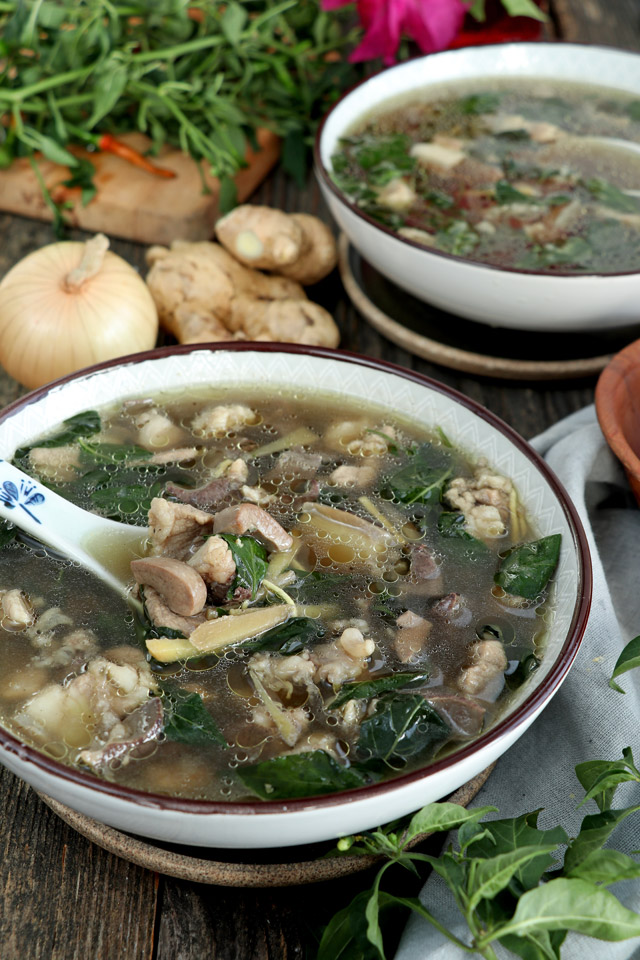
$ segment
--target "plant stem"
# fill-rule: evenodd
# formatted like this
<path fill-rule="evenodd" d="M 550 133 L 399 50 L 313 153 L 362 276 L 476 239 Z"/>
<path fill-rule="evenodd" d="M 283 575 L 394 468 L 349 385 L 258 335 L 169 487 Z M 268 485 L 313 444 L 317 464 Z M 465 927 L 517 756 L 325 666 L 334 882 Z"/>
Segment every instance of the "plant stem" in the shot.
<path fill-rule="evenodd" d="M 44 79 L 35 83 L 18 90 L 3 90 L 0 96 L 2 99 L 12 103 L 21 104 L 23 100 L 27 99 L 38 93 L 82 79 L 86 77 L 93 71 L 94 67 L 90 66 L 91 67 L 81 68 Z"/>

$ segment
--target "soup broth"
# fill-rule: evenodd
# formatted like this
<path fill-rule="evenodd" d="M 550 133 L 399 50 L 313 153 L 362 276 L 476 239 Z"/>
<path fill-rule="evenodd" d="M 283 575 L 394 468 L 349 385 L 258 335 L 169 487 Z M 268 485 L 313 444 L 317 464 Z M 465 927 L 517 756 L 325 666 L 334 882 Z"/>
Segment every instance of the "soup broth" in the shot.
<path fill-rule="evenodd" d="M 340 144 L 340 150 L 332 157 L 333 179 L 343 192 L 363 211 L 408 239 L 437 250 L 495 266 L 558 273 L 615 273 L 640 270 L 640 195 L 640 156 L 625 148 L 598 144 L 590 138 L 603 137 L 640 142 L 640 100 L 628 94 L 583 85 L 531 78 L 446 85 L 398 103 L 390 103 L 362 121 Z"/>
<path fill-rule="evenodd" d="M 561 536 L 538 538 L 510 479 L 454 448 L 436 424 L 428 431 L 377 408 L 318 393 L 303 396 L 238 388 L 234 391 L 133 399 L 111 410 L 78 414 L 42 441 L 16 452 L 14 462 L 72 501 L 123 522 L 150 523 L 146 554 L 132 563 L 131 604 L 119 598 L 87 572 L 22 539 L 17 528 L 4 524 L 0 554 L 1 622 L 0 719 L 15 735 L 63 762 L 140 790 L 208 800 L 276 799 L 319 794 L 360 786 L 423 765 L 481 734 L 503 710 L 511 693 L 538 667 L 552 610 L 548 599 Z"/>

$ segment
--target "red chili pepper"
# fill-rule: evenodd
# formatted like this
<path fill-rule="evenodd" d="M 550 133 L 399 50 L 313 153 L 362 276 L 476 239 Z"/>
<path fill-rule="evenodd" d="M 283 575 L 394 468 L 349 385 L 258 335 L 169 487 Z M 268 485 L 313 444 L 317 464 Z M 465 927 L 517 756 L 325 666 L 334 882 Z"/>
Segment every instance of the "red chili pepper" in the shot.
<path fill-rule="evenodd" d="M 176 176 L 175 172 L 166 168 L 160 167 L 154 164 L 139 152 L 130 146 L 118 140 L 112 135 L 107 133 L 99 136 L 96 144 L 99 150 L 112 153 L 117 156 L 138 167 L 152 174 L 167 178 L 172 178 Z"/>

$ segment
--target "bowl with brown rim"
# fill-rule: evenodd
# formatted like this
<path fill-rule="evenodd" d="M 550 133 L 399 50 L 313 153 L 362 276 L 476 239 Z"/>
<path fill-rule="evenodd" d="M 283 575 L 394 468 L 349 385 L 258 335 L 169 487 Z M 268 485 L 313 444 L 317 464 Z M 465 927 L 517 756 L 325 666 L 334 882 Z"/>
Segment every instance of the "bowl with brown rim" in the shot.
<path fill-rule="evenodd" d="M 517 691 L 503 713 L 476 738 L 426 766 L 378 782 L 332 794 L 285 800 L 210 801 L 133 789 L 64 764 L 0 725 L 0 761 L 38 790 L 82 814 L 129 833 L 165 841 L 211 847 L 264 848 L 310 843 L 353 833 L 399 817 L 447 795 L 485 769 L 522 735 L 557 691 L 574 660 L 585 630 L 591 595 L 591 569 L 586 539 L 578 516 L 563 487 L 542 459 L 513 429 L 471 399 L 421 374 L 373 359 L 332 350 L 281 344 L 236 343 L 163 348 L 93 367 L 43 387 L 12 404 L 0 413 L 0 456 L 10 459 L 15 450 L 83 410 L 103 408 L 125 399 L 185 389 L 184 385 L 236 389 L 240 383 L 275 391 L 285 388 L 303 396 L 316 385 L 342 403 L 346 398 L 366 407 L 369 403 L 426 426 L 438 427 L 471 459 L 483 457 L 499 472 L 513 479 L 524 508 L 540 535 L 561 533 L 562 547 L 553 590 L 553 616 L 549 618 L 541 664 Z"/>

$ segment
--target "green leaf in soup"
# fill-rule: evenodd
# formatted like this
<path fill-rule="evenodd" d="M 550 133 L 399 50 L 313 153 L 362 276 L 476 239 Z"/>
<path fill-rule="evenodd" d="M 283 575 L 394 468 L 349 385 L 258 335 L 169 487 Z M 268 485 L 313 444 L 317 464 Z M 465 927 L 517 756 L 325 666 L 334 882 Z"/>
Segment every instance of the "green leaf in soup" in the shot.
<path fill-rule="evenodd" d="M 436 232 L 436 240 L 438 248 L 443 251 L 459 256 L 469 255 L 480 242 L 480 237 L 465 220 L 454 220 L 445 228 Z"/>
<path fill-rule="evenodd" d="M 424 686 L 429 680 L 429 673 L 398 672 L 385 676 L 363 681 L 347 683 L 342 686 L 334 699 L 326 707 L 331 710 L 337 709 L 352 699 L 370 699 L 398 689 L 409 689 Z"/>
<path fill-rule="evenodd" d="M 510 690 L 514 690 L 521 686 L 540 666 L 541 660 L 532 653 L 528 653 L 518 660 L 517 664 L 513 670 L 505 673 L 505 683 Z M 508 652 L 510 662 L 515 659 L 512 654 L 511 649 Z"/>
<path fill-rule="evenodd" d="M 323 626 L 318 620 L 302 617 L 294 617 L 279 626 L 273 628 L 254 640 L 249 640 L 239 645 L 236 649 L 247 649 L 253 652 L 259 650 L 270 650 L 279 652 L 282 656 L 289 656 L 300 652 L 323 637 L 325 633 Z"/>
<path fill-rule="evenodd" d="M 633 100 L 626 105 L 626 112 L 631 119 L 636 121 L 640 121 L 640 100 Z"/>
<path fill-rule="evenodd" d="M 357 769 L 339 764 L 333 757 L 321 750 L 316 750 L 297 754 L 281 756 L 259 763 L 238 768 L 237 773 L 244 784 L 257 795 L 266 800 L 288 799 L 326 794 L 358 787 L 370 782 L 370 777 Z"/>
<path fill-rule="evenodd" d="M 374 713 L 362 722 L 357 747 L 358 754 L 366 760 L 379 760 L 389 765 L 420 755 L 449 737 L 451 732 L 449 726 L 435 709 L 419 694 L 412 695 L 394 692 L 382 695 L 376 704 Z"/>
<path fill-rule="evenodd" d="M 502 935 L 509 934 L 530 935 L 553 930 L 570 930 L 608 941 L 619 941 L 640 935 L 640 915 L 626 908 L 610 893 L 582 879 L 562 877 L 552 880 L 525 893 L 519 900 L 513 917 L 501 931 Z"/>
<path fill-rule="evenodd" d="M 561 543 L 561 534 L 554 534 L 544 538 L 522 544 L 511 549 L 502 560 L 500 567 L 494 578 L 495 582 L 507 593 L 533 600 L 540 596 L 554 572 L 558 562 Z"/>
<path fill-rule="evenodd" d="M 440 502 L 445 483 L 452 473 L 452 468 L 449 454 L 436 449 L 431 444 L 423 444 L 409 461 L 409 462 L 388 476 L 384 483 L 384 492 L 389 491 L 398 501 L 408 504 L 418 503 L 425 504 L 432 504 Z"/>
<path fill-rule="evenodd" d="M 199 693 L 186 694 L 178 688 L 173 688 L 164 692 L 163 699 L 165 710 L 164 734 L 167 740 L 188 744 L 197 745 L 209 743 L 215 743 L 226 748 L 228 743 L 215 721 L 205 706 Z"/>
<path fill-rule="evenodd" d="M 149 451 L 136 445 L 126 445 L 107 443 L 93 443 L 85 441 L 83 437 L 78 439 L 81 450 L 80 458 L 82 462 L 109 463 L 125 463 L 132 460 L 149 460 L 153 454 Z"/>
<path fill-rule="evenodd" d="M 472 535 L 465 529 L 466 521 L 465 515 L 457 511 L 444 511 L 438 516 L 437 527 L 440 536 L 459 543 L 470 557 L 486 557 L 490 551 L 485 543 Z"/>
<path fill-rule="evenodd" d="M 72 443 L 78 439 L 90 436 L 99 432 L 101 428 L 101 420 L 99 415 L 96 411 L 90 410 L 75 415 L 63 421 L 63 429 L 54 435 L 30 446 L 21 448 L 14 455 L 16 459 L 24 457 L 33 447 L 44 448 L 58 447 Z"/>
<path fill-rule="evenodd" d="M 501 205 L 506 205 L 516 203 L 539 204 L 540 198 L 527 195 L 514 187 L 506 180 L 500 180 L 495 185 L 495 198 L 497 203 Z"/>
<path fill-rule="evenodd" d="M 531 0 L 502 0 L 502 4 L 510 16 L 520 16 L 529 17 L 543 22 L 548 20 L 548 16 Z"/>
<path fill-rule="evenodd" d="M 298 579 L 292 586 L 287 588 L 289 593 L 295 596 L 299 603 L 310 603 L 325 600 L 341 587 L 348 585 L 350 578 L 346 575 L 342 574 L 318 571 L 307 572 L 302 570 L 298 574 Z"/>
<path fill-rule="evenodd" d="M 558 244 L 548 243 L 541 246 L 537 244 L 517 266 L 528 269 L 542 269 L 558 265 L 565 265 L 584 266 L 591 258 L 593 254 L 593 249 L 590 243 L 582 237 L 573 236 Z"/>
<path fill-rule="evenodd" d="M 236 575 L 233 582 L 228 591 L 228 597 L 231 598 L 238 587 L 249 589 L 251 593 L 251 599 L 255 599 L 256 593 L 266 573 L 268 564 L 266 547 L 252 536 L 237 536 L 229 534 L 219 534 L 227 543 L 232 553 L 236 566 Z"/>
<path fill-rule="evenodd" d="M 625 646 L 617 660 L 609 682 L 609 686 L 616 691 L 624 694 L 626 692 L 615 682 L 616 678 L 640 665 L 640 634 L 634 638 Z"/>
<path fill-rule="evenodd" d="M 501 95 L 494 92 L 482 92 L 477 94 L 473 94 L 463 98 L 459 102 L 462 113 L 469 115 L 474 115 L 490 113 L 494 113 L 500 105 Z"/>
<path fill-rule="evenodd" d="M 629 213 L 640 213 L 640 204 L 637 198 L 630 196 L 614 185 L 607 181 L 601 178 L 591 178 L 584 184 L 591 194 L 601 203 L 608 208 Z"/>
<path fill-rule="evenodd" d="M 7 521 L 3 520 L 0 523 L 0 548 L 3 547 L 14 540 L 18 533 L 18 528 Z"/>

